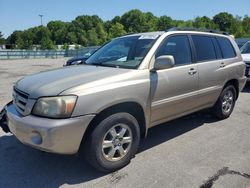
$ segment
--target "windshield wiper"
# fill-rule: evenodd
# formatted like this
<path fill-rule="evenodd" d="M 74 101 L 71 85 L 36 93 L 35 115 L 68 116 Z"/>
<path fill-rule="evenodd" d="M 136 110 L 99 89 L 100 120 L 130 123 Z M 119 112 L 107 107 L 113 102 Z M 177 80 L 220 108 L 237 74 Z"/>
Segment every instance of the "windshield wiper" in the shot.
<path fill-rule="evenodd" d="M 102 62 L 98 63 L 91 63 L 91 65 L 101 66 L 106 67 L 113 67 L 118 68 L 121 66 L 112 64 L 106 64 Z"/>

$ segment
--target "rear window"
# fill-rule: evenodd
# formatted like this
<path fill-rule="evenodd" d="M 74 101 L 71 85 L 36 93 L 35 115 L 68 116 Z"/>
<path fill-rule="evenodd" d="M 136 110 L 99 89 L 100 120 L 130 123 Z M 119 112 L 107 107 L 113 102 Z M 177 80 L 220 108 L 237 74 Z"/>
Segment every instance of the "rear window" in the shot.
<path fill-rule="evenodd" d="M 223 58 L 232 58 L 236 56 L 235 50 L 234 49 L 229 39 L 222 37 L 217 37 L 217 40 L 220 46 L 222 52 Z"/>
<path fill-rule="evenodd" d="M 217 59 L 214 45 L 213 44 L 211 37 L 207 36 L 197 35 L 192 35 L 192 37 L 194 44 L 196 52 L 197 60 L 198 61 L 204 61 L 213 60 Z"/>

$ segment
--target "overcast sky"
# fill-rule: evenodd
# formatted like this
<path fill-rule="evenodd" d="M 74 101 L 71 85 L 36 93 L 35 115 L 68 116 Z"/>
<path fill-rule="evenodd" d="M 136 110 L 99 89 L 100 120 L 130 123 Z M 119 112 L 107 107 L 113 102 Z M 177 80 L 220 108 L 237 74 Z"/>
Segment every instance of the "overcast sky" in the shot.
<path fill-rule="evenodd" d="M 66 0 L 39 0 L 41 1 L 33 0 L 0 0 L 0 29 L 6 38 L 8 36 L 15 30 L 21 30 L 40 25 L 40 19 L 39 14 L 43 14 L 43 21 L 45 25 L 50 21 L 54 20 L 71 21 L 77 16 L 86 14 L 89 15 L 97 15 L 104 20 L 108 20 L 118 15 L 120 16 L 124 13 L 132 9 L 139 9 L 145 12 L 149 11 L 158 16 L 165 15 L 170 16 L 174 19 L 182 19 L 184 20 L 193 19 L 198 16 L 207 16 L 211 18 L 216 14 L 223 11 L 229 12 L 235 16 L 238 15 L 243 17 L 245 15 L 250 15 L 250 0 L 186 0 L 188 1 L 182 0 Z"/>

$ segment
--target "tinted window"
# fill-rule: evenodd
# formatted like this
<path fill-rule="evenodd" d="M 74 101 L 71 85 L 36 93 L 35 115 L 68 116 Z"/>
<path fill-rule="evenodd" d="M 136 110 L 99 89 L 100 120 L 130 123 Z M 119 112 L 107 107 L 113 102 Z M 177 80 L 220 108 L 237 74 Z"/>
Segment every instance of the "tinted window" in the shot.
<path fill-rule="evenodd" d="M 192 37 L 196 51 L 197 59 L 197 61 L 201 61 L 214 60 L 216 59 L 216 54 L 214 46 L 212 40 L 212 38 L 208 36 L 196 35 L 192 35 Z"/>
<path fill-rule="evenodd" d="M 221 37 L 217 37 L 218 42 L 220 46 L 222 52 L 223 58 L 232 58 L 236 56 L 234 49 L 230 41 L 229 40 L 229 39 Z"/>
<path fill-rule="evenodd" d="M 166 39 L 168 40 L 164 41 L 156 55 L 156 57 L 158 57 L 164 55 L 171 55 L 173 56 L 175 60 L 175 64 L 178 65 L 191 63 L 191 54 L 189 41 L 187 36 L 173 36 L 168 38 Z"/>

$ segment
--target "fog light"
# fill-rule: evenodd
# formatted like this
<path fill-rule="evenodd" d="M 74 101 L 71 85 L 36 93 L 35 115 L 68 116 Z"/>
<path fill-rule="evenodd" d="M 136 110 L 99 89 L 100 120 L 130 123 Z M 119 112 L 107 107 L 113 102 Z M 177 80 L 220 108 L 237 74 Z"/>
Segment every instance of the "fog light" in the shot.
<path fill-rule="evenodd" d="M 36 131 L 34 131 L 30 134 L 30 138 L 33 144 L 38 145 L 40 145 L 42 142 L 42 137 L 40 133 Z"/>

